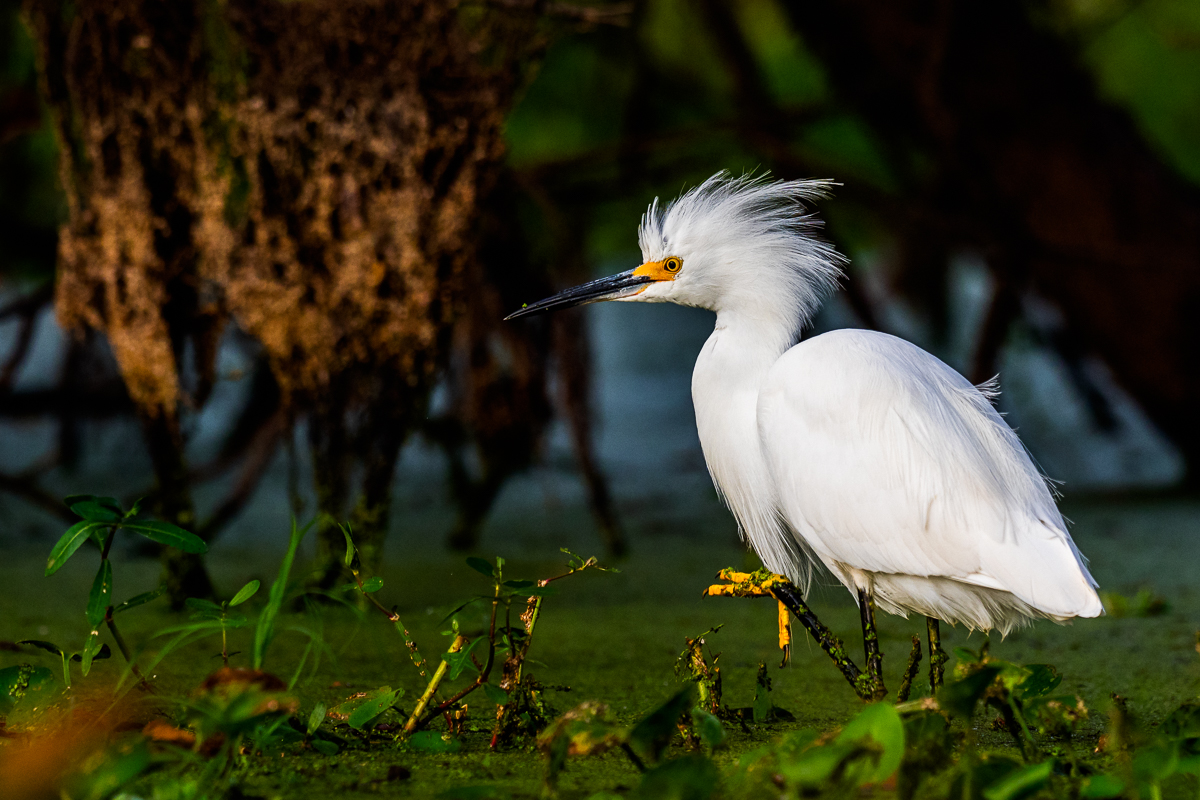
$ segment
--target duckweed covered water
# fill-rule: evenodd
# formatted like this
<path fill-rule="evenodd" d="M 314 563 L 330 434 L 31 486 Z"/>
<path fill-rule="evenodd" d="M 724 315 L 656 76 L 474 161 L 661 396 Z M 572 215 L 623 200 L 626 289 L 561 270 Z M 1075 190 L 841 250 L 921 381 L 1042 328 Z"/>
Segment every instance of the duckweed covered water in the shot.
<path fill-rule="evenodd" d="M 800 627 L 790 666 L 780 670 L 775 640 L 775 610 L 769 600 L 700 597 L 720 567 L 754 565 L 737 546 L 674 534 L 639 540 L 618 574 L 586 573 L 561 582 L 558 594 L 545 599 L 530 657 L 550 703 L 561 713 L 589 699 L 606 703 L 614 720 L 630 724 L 663 702 L 681 687 L 673 669 L 686 638 L 723 624 L 709 640 L 722 671 L 726 706 L 752 706 L 758 663 L 768 663 L 773 703 L 792 718 L 763 723 L 726 723 L 728 744 L 713 755 L 718 766 L 729 767 L 745 754 L 796 730 L 834 731 L 862 708 L 862 704 Z M 1111 694 L 1120 694 L 1150 726 L 1200 691 L 1200 660 L 1195 639 L 1200 623 L 1200 594 L 1194 582 L 1200 562 L 1200 507 L 1182 502 L 1152 505 L 1081 504 L 1063 509 L 1076 520 L 1075 534 L 1104 589 L 1134 599 L 1140 590 L 1167 603 L 1127 602 L 1129 610 L 1156 616 L 1110 616 L 1063 627 L 1044 622 L 991 643 L 992 654 L 1011 662 L 1054 664 L 1064 677 L 1060 693 L 1079 695 L 1094 713 L 1072 739 L 1047 743 L 1065 753 L 1091 753 L 1107 726 L 1103 711 Z M 257 797 L 536 797 L 542 792 L 543 758 L 529 743 L 493 752 L 488 748 L 495 709 L 477 692 L 457 752 L 416 752 L 393 741 L 403 717 L 392 712 L 382 720 L 394 728 L 366 738 L 344 727 L 326 727 L 347 743 L 332 757 L 293 744 L 247 758 L 241 792 Z M 286 614 L 264 668 L 288 679 L 309 640 L 286 629 L 295 624 L 319 628 L 333 655 L 303 676 L 293 691 L 302 720 L 318 702 L 331 707 L 354 693 L 388 685 L 406 690 L 400 706 L 407 711 L 424 687 L 402 638 L 377 612 L 360 615 L 334 604 L 309 614 Z M 45 639 L 78 648 L 86 632 L 83 612 L 95 557 L 77 558 L 50 580 L 40 577 L 46 553 L 42 547 L 24 550 L 0 563 L 0 640 Z M 428 549 L 387 565 L 379 598 L 397 611 L 431 665 L 448 644 L 443 616 L 463 599 L 488 591 L 487 581 L 456 557 Z M 603 791 L 623 796 L 635 791 L 641 776 L 626 755 L 617 750 L 601 756 L 570 761 L 558 784 L 562 798 L 588 797 Z M 185 696 L 220 664 L 218 638 L 170 655 L 155 671 L 159 696 Z M 278 553 L 241 553 L 216 549 L 212 562 L 220 586 L 230 594 L 252 577 L 271 582 Z M 817 586 L 810 604 L 859 656 L 857 611 L 844 589 Z M 894 694 L 913 634 L 923 633 L 923 621 L 882 616 L 880 622 L 886 682 Z M 559 572 L 564 559 L 554 548 L 524 547 L 508 559 L 507 576 L 541 578 Z M 157 603 L 122 618 L 129 641 L 144 644 L 154 632 L 181 620 Z M 116 557 L 116 597 L 121 598 L 154 587 L 157 565 Z M 973 720 L 980 743 L 988 749 L 1016 754 L 1011 738 L 991 725 L 992 714 L 980 714 Z M 77 686 L 84 693 L 102 693 L 118 679 L 119 658 L 99 663 Z M 27 649 L 0 653 L 0 667 L 24 662 L 59 668 L 51 656 Z M 253 634 L 251 627 L 231 633 L 232 664 L 248 664 Z M 985 637 L 958 629 L 944 630 L 945 647 L 980 647 Z M 152 797 L 153 774 L 132 787 L 140 796 Z M 463 620 L 466 633 L 483 631 L 483 615 Z M 685 752 L 678 736 L 671 753 Z M 1185 787 L 1168 785 L 1167 797 Z"/>

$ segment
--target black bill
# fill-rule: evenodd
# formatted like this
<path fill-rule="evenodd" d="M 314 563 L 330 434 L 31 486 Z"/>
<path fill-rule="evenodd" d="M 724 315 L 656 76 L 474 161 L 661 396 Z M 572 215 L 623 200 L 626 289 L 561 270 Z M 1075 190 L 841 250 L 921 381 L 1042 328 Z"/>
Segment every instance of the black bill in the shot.
<path fill-rule="evenodd" d="M 553 296 L 525 306 L 505 318 L 506 321 L 525 316 L 607 300 L 612 300 L 634 295 L 647 284 L 655 282 L 655 279 L 645 275 L 635 275 L 633 269 L 616 275 L 599 279 L 568 289 Z"/>

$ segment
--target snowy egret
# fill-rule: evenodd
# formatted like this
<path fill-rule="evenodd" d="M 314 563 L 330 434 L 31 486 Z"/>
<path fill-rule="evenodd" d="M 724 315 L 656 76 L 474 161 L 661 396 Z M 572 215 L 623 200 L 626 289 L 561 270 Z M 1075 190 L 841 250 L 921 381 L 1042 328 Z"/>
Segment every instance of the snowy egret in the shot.
<path fill-rule="evenodd" d="M 643 263 L 634 269 L 573 288 L 514 312 L 511 318 L 598 301 L 671 302 L 715 311 L 716 325 L 696 361 L 691 385 L 699 438 L 713 483 L 763 564 L 795 585 L 790 606 L 819 641 L 824 630 L 803 604 L 815 563 L 824 567 L 854 595 L 861 608 L 870 696 L 883 693 L 873 613 L 875 605 L 894 614 L 927 616 L 933 689 L 942 681 L 938 620 L 1005 633 L 1037 617 L 1061 621 L 1104 613 L 1094 582 L 1045 482 L 1014 432 L 992 406 L 993 385 L 975 386 L 936 357 L 897 337 L 869 330 L 837 330 L 796 343 L 802 330 L 842 274 L 843 257 L 817 236 L 818 222 L 804 205 L 825 195 L 830 185 L 823 181 L 777 181 L 719 173 L 663 208 L 654 200 L 643 217 L 638 231 Z M 783 601 L 777 580 L 757 583 Z"/>

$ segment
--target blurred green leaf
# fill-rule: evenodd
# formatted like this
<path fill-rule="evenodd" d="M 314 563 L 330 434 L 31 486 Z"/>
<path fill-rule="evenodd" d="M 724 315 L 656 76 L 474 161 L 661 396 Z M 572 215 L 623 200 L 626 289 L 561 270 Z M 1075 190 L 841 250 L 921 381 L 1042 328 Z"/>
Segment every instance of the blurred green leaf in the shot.
<path fill-rule="evenodd" d="M 325 719 L 327 709 L 325 704 L 318 702 L 310 713 L 307 719 L 306 732 L 310 737 L 314 734 Z"/>
<path fill-rule="evenodd" d="M 312 526 L 311 521 L 301 529 L 293 518 L 288 547 L 281 563 L 279 572 L 269 591 L 267 603 L 260 613 L 255 633 L 252 664 L 255 669 L 261 669 L 267 649 L 274 637 L 275 620 L 284 602 L 291 569 L 301 541 Z"/>
<path fill-rule="evenodd" d="M 174 547 L 187 553 L 194 554 L 201 554 L 207 552 L 207 544 L 197 536 L 171 523 L 149 520 L 129 520 L 121 523 L 120 527 L 138 534 L 164 545 Z"/>
<path fill-rule="evenodd" d="M 220 620 L 224 617 L 224 609 L 219 605 L 211 601 L 200 598 L 185 598 L 185 605 L 194 612 L 191 619 Z"/>
<path fill-rule="evenodd" d="M 104 523 L 113 523 L 121 521 L 124 517 L 124 513 L 113 498 L 89 498 L 89 499 L 74 503 L 69 506 L 71 511 L 85 520 Z"/>
<path fill-rule="evenodd" d="M 249 582 L 241 588 L 229 602 L 229 606 L 232 607 L 242 604 L 254 596 L 258 591 L 260 587 L 260 581 L 256 579 Z"/>
<path fill-rule="evenodd" d="M 42 695 L 54 689 L 54 673 L 48 668 L 23 664 L 0 669 L 0 715 L 6 714 L 28 697 L 40 699 Z"/>
<path fill-rule="evenodd" d="M 82 651 L 72 656 L 71 660 L 81 663 L 81 670 L 84 677 L 89 674 L 93 661 L 111 658 L 111 651 L 107 644 L 101 644 L 97 633 L 93 632 L 88 635 Z"/>
<path fill-rule="evenodd" d="M 354 563 L 357 553 L 356 548 L 352 539 L 350 526 L 347 524 L 338 526 L 343 535 L 345 543 L 345 551 L 343 559 L 344 567 L 351 568 Z"/>
<path fill-rule="evenodd" d="M 316 738 L 309 742 L 310 746 L 315 750 L 326 756 L 335 756 L 339 751 L 339 747 L 333 742 L 324 739 Z"/>
<path fill-rule="evenodd" d="M 953 715 L 968 719 L 972 716 L 979 700 L 1001 671 L 1000 667 L 988 664 L 980 668 L 975 672 L 959 680 L 945 684 L 938 693 L 937 698 L 942 709 Z"/>
<path fill-rule="evenodd" d="M 1026 701 L 1046 696 L 1062 682 L 1062 677 L 1054 666 L 1046 664 L 1032 664 L 1025 667 L 1030 673 L 1016 688 L 1014 693 L 1018 699 Z"/>
<path fill-rule="evenodd" d="M 377 576 L 376 577 L 372 577 L 363 582 L 363 586 L 362 591 L 365 593 L 373 593 L 378 591 L 383 587 L 384 583 L 383 579 Z"/>
<path fill-rule="evenodd" d="M 377 689 L 367 692 L 365 697 L 360 700 L 350 714 L 347 720 L 347 724 L 354 729 L 361 731 L 371 726 L 377 718 L 394 705 L 404 692 L 403 689 L 392 689 L 388 686 L 384 686 Z"/>
<path fill-rule="evenodd" d="M 860 782 L 880 783 L 895 773 L 903 759 L 905 747 L 905 735 L 904 726 L 900 716 L 893 705 L 885 702 L 869 704 L 843 728 L 836 741 L 842 743 L 860 742 L 867 737 L 873 740 L 881 747 L 875 767 L 861 775 Z"/>
<path fill-rule="evenodd" d="M 727 739 L 727 735 L 719 719 L 714 715 L 696 706 L 691 712 L 694 730 L 702 745 L 710 752 L 722 746 Z"/>
<path fill-rule="evenodd" d="M 456 680 L 468 667 L 476 669 L 470 655 L 487 640 L 481 636 L 474 639 L 468 644 L 455 653 L 446 653 L 443 657 L 449 666 L 449 680 Z"/>
<path fill-rule="evenodd" d="M 1106 774 L 1097 774 L 1086 778 L 1083 782 L 1079 795 L 1084 800 L 1107 800 L 1121 796 L 1125 791 L 1125 784 L 1117 778 Z"/>
<path fill-rule="evenodd" d="M 643 800 L 707 800 L 714 795 L 720 784 L 720 774 L 715 764 L 703 755 L 693 753 L 670 760 L 645 772 L 639 785 L 632 796 Z"/>
<path fill-rule="evenodd" d="M 87 539 L 92 532 L 107 527 L 104 523 L 84 520 L 73 525 L 66 531 L 53 548 L 47 562 L 45 576 L 50 576 L 60 569 Z"/>
<path fill-rule="evenodd" d="M 78 775 L 74 781 L 76 787 L 70 796 L 86 800 L 106 800 L 124 786 L 147 770 L 151 764 L 151 755 L 145 741 L 138 741 L 121 749 L 111 748 L 96 767 L 87 772 Z"/>
<path fill-rule="evenodd" d="M 986 800 L 1019 800 L 1037 791 L 1045 785 L 1053 771 L 1055 760 L 1049 760 L 1044 762 L 1025 766 L 1013 771 L 984 790 L 983 795 Z"/>
<path fill-rule="evenodd" d="M 86 611 L 86 616 L 89 626 L 93 629 L 97 629 L 104 621 L 108 608 L 111 604 L 113 585 L 113 575 L 111 563 L 108 559 L 103 559 L 93 582 L 89 595 Z"/>
<path fill-rule="evenodd" d="M 509 700 L 509 696 L 507 692 L 499 687 L 489 683 L 485 683 L 482 687 L 484 692 L 490 701 L 497 705 L 506 705 Z"/>
<path fill-rule="evenodd" d="M 490 578 L 494 578 L 497 573 L 493 564 L 483 559 L 476 557 L 468 557 L 465 562 L 473 569 Z"/>
<path fill-rule="evenodd" d="M 114 615 L 150 602 L 165 594 L 167 586 L 163 585 L 154 590 L 137 595 L 114 607 L 112 613 Z"/>
<path fill-rule="evenodd" d="M 65 653 L 58 646 L 50 642 L 43 640 L 20 640 L 18 644 L 33 646 L 61 657 Z"/>
<path fill-rule="evenodd" d="M 689 684 L 647 715 L 632 728 L 629 735 L 629 745 L 639 757 L 648 763 L 656 763 L 670 742 L 680 718 L 694 705 L 696 692 L 695 684 Z"/>

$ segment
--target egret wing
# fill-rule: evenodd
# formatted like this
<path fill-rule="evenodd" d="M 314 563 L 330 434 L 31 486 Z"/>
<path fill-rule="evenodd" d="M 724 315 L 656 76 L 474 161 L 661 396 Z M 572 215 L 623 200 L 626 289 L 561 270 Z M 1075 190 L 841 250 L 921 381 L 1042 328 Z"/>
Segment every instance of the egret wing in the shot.
<path fill-rule="evenodd" d="M 896 337 L 868 331 L 838 331 L 813 338 L 791 349 L 772 367 L 759 394 L 758 431 L 783 514 L 796 535 L 845 583 L 851 570 L 949 579 L 1011 593 L 1038 610 L 1060 617 L 1100 610 L 1093 582 L 1069 536 L 1047 486 L 1017 438 L 980 390 L 935 357 Z"/>

